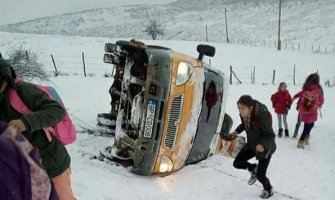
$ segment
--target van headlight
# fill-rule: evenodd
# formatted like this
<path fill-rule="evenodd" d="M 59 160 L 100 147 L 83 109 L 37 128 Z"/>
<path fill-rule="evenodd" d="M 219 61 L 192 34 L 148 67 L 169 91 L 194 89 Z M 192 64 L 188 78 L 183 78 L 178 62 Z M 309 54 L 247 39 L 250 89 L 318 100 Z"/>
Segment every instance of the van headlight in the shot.
<path fill-rule="evenodd" d="M 179 62 L 178 67 L 176 82 L 176 85 L 179 86 L 185 84 L 190 78 L 192 74 L 193 70 L 193 66 L 191 64 L 184 62 Z"/>
<path fill-rule="evenodd" d="M 171 172 L 173 169 L 173 163 L 170 158 L 169 158 L 165 156 L 163 156 L 161 160 L 159 171 L 162 173 L 164 173 Z"/>

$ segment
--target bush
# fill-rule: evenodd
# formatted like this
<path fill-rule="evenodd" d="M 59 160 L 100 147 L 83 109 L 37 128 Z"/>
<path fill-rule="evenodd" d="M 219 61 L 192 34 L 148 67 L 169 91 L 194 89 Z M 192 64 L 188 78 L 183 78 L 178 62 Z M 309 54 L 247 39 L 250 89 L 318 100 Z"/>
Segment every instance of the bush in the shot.
<path fill-rule="evenodd" d="M 158 21 L 154 20 L 150 20 L 148 24 L 146 26 L 144 32 L 151 36 L 153 40 L 156 40 L 158 35 L 162 35 L 163 37 L 164 33 L 164 29 L 163 29 L 161 24 Z"/>
<path fill-rule="evenodd" d="M 30 50 L 25 50 L 22 46 L 17 49 L 13 49 L 9 51 L 8 55 L 8 59 L 6 59 L 11 65 L 14 69 L 16 73 L 17 76 L 25 80 L 30 81 L 37 78 L 43 81 L 47 80 L 48 82 L 49 78 L 49 75 L 44 68 L 43 63 L 42 65 L 39 61 L 38 63 L 38 57 L 36 53 Z"/>

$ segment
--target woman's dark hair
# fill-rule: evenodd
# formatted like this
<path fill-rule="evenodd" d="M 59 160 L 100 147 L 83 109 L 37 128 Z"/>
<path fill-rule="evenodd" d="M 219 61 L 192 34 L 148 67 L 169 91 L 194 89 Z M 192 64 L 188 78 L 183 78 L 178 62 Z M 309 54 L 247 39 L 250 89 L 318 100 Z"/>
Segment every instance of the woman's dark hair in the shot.
<path fill-rule="evenodd" d="M 303 86 L 303 89 L 307 89 L 309 86 L 314 85 L 318 85 L 319 87 L 320 83 L 320 77 L 318 73 L 314 73 L 312 74 L 311 74 L 307 77 Z"/>
<path fill-rule="evenodd" d="M 0 77 L 2 82 L 3 80 L 7 81 L 8 86 L 12 88 L 15 88 L 15 83 L 13 78 L 12 76 L 13 74 L 15 78 L 16 76 L 14 69 L 11 69 L 11 67 L 9 63 L 5 60 L 2 58 L 0 58 Z"/>
<path fill-rule="evenodd" d="M 253 106 L 254 104 L 254 99 L 249 95 L 244 95 L 242 96 L 241 96 L 237 102 L 239 104 L 241 104 L 247 106 L 249 108 Z"/>

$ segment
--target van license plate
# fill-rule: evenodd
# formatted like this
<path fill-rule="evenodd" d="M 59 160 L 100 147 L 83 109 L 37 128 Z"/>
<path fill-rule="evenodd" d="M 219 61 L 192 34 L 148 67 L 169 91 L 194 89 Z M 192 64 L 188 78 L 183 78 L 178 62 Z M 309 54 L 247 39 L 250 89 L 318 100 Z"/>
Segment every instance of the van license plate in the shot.
<path fill-rule="evenodd" d="M 157 103 L 155 100 L 150 100 L 148 101 L 147 112 L 145 126 L 144 134 L 144 138 L 149 138 L 149 140 L 152 136 L 152 131 L 153 131 L 155 115 Z"/>

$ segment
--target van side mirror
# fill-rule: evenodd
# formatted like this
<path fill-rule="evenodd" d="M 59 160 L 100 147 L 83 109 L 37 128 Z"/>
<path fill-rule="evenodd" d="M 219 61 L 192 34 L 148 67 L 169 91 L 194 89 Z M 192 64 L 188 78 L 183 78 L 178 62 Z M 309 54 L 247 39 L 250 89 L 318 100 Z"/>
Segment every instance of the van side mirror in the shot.
<path fill-rule="evenodd" d="M 105 52 L 110 53 L 115 53 L 117 50 L 117 45 L 112 43 L 106 43 L 105 46 Z"/>
<path fill-rule="evenodd" d="M 111 54 L 104 54 L 104 58 L 103 59 L 105 63 L 114 64 L 116 64 L 114 56 Z"/>
<path fill-rule="evenodd" d="M 198 60 L 202 60 L 204 55 L 210 57 L 214 57 L 215 53 L 215 47 L 208 45 L 201 45 L 203 44 L 197 46 L 197 50 L 199 53 L 199 55 Z"/>

